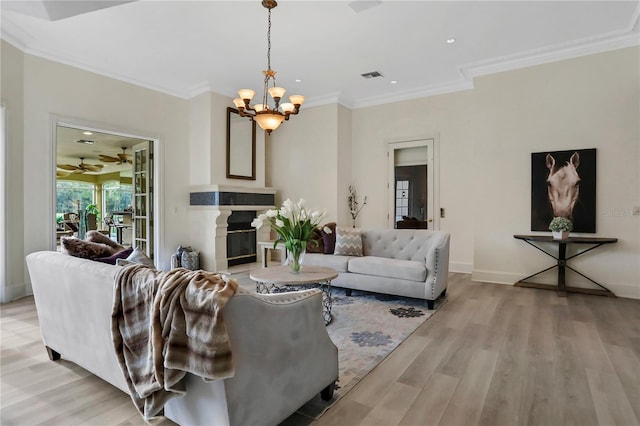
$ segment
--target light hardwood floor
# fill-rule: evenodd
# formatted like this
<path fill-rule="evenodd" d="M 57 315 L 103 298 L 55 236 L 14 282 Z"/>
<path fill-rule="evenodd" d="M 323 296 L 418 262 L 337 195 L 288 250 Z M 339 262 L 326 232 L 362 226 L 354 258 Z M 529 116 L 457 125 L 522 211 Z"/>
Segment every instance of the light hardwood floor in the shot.
<path fill-rule="evenodd" d="M 472 282 L 469 275 L 451 274 L 446 304 L 313 425 L 639 425 L 640 416 L 640 301 L 574 294 L 562 299 L 550 291 Z M 50 362 L 41 342 L 33 298 L 24 299 L 1 306 L 0 425 L 143 425 L 128 396 L 69 361 Z M 293 416 L 285 424 L 302 424 L 310 422 Z M 174 424 L 166 419 L 161 425 Z"/>

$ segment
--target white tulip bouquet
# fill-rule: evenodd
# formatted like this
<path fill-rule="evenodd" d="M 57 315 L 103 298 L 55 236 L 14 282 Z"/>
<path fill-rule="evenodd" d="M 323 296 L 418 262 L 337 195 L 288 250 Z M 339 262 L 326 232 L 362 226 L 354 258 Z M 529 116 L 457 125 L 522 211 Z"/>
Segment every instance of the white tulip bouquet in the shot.
<path fill-rule="evenodd" d="M 304 199 L 300 199 L 297 203 L 293 203 L 289 198 L 283 202 L 282 206 L 279 210 L 270 209 L 265 213 L 260 215 L 252 221 L 251 226 L 258 229 L 267 224 L 279 235 L 274 244 L 274 249 L 280 241 L 285 245 L 288 252 L 288 261 L 293 272 L 299 272 L 301 267 L 301 256 L 306 250 L 307 245 L 311 239 L 312 232 L 320 223 L 326 214 L 326 210 L 308 210 L 305 205 L 306 203 Z"/>

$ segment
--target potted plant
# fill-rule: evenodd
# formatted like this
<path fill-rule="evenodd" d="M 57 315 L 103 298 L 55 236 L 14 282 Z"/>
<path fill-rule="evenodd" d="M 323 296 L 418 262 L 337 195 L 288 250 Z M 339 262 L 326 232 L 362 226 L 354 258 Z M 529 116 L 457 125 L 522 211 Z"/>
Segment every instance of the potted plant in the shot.
<path fill-rule="evenodd" d="M 565 239 L 569 237 L 569 233 L 574 228 L 570 219 L 565 217 L 554 217 L 550 223 L 548 228 L 552 231 L 553 239 Z"/>
<path fill-rule="evenodd" d="M 97 204 L 90 204 L 85 208 L 86 220 L 86 230 L 93 230 L 97 229 L 97 224 L 99 221 L 99 215 L 100 213 L 96 205 Z"/>

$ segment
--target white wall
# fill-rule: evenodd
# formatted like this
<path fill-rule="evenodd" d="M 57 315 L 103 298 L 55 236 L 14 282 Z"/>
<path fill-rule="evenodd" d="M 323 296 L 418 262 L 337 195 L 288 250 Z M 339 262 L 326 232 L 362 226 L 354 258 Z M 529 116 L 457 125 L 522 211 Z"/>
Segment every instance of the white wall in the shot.
<path fill-rule="evenodd" d="M 358 225 L 364 227 L 386 227 L 387 203 L 386 147 L 389 141 L 410 140 L 438 135 L 440 147 L 440 207 L 446 207 L 446 217 L 440 220 L 440 228 L 451 233 L 451 270 L 473 272 L 473 279 L 510 284 L 551 264 L 552 260 L 512 236 L 530 233 L 530 156 L 532 152 L 597 147 L 597 233 L 585 236 L 616 237 L 619 242 L 575 259 L 575 268 L 606 285 L 619 296 L 640 298 L 640 217 L 631 215 L 632 207 L 640 205 L 640 139 L 639 48 L 634 47 L 615 51 L 477 78 L 473 90 L 360 109 L 352 111 L 351 178 L 360 193 L 368 195 L 368 203 L 361 213 Z M 339 181 L 344 165 L 335 157 L 342 148 L 342 140 L 335 135 L 334 124 L 339 123 L 330 105 L 306 110 L 272 136 L 269 166 L 273 175 L 273 186 L 293 197 L 307 193 L 321 206 L 340 209 L 342 204 L 334 196 L 345 198 Z M 338 211 L 333 213 L 341 223 L 348 225 Z"/>
<path fill-rule="evenodd" d="M 476 100 L 471 91 L 455 93 L 361 109 L 353 110 L 353 152 L 352 175 L 360 194 L 368 196 L 368 203 L 362 210 L 357 224 L 363 227 L 387 227 L 388 199 L 387 147 L 389 142 L 397 142 L 431 138 L 439 134 L 440 154 L 440 206 L 446 208 L 446 217 L 440 220 L 440 228 L 451 233 L 451 271 L 471 272 L 473 260 L 474 222 L 473 215 L 476 209 L 472 203 L 474 175 L 473 145 L 476 136 L 473 127 L 474 113 Z"/>
<path fill-rule="evenodd" d="M 15 279 L 23 286 L 23 294 L 29 291 L 27 284 L 28 279 L 24 269 L 24 256 L 31 252 L 50 249 L 53 236 L 53 223 L 49 215 L 53 201 L 54 152 L 52 143 L 51 122 L 53 116 L 60 116 L 97 125 L 104 130 L 116 131 L 157 139 L 156 151 L 161 162 L 163 192 L 155 192 L 161 204 L 161 221 L 156 225 L 161 227 L 163 250 L 156 257 L 160 267 L 168 267 L 170 255 L 177 245 L 188 240 L 188 229 L 185 225 L 188 200 L 189 164 L 188 123 L 188 106 L 186 101 L 27 54 L 16 53 L 23 61 L 22 82 L 18 76 L 8 77 L 10 81 L 5 81 L 6 51 L 12 51 L 9 45 L 3 43 L 3 88 L 19 86 L 23 88 L 23 134 L 12 135 L 13 159 L 22 160 L 11 164 L 9 178 L 11 182 L 10 197 L 16 199 L 16 208 L 21 213 L 11 226 L 20 229 L 11 235 L 9 243 L 15 250 L 16 256 L 8 266 L 20 276 Z M 24 217 L 24 227 L 20 219 Z"/>
<path fill-rule="evenodd" d="M 332 104 L 307 109 L 285 122 L 267 138 L 266 147 L 269 152 L 267 166 L 268 174 L 267 185 L 278 190 L 276 200 L 277 204 L 288 198 L 294 201 L 304 198 L 309 208 L 316 209 L 326 208 L 328 212 L 327 222 L 336 220 L 338 216 L 338 158 L 338 105 Z"/>
<path fill-rule="evenodd" d="M 2 271 L 2 282 L 0 288 L 0 302 L 5 302 L 21 295 L 27 290 L 25 286 L 23 252 L 24 254 L 24 243 L 23 238 L 24 220 L 22 207 L 24 194 L 22 190 L 23 184 L 22 166 L 23 160 L 23 68 L 24 64 L 22 52 L 3 41 L 0 46 L 1 52 L 1 99 L 6 108 L 6 144 L 5 148 L 7 193 L 2 195 L 6 201 L 5 219 L 7 224 L 6 233 L 6 240 L 1 242 L 5 247 L 5 257 L 6 270 Z"/>

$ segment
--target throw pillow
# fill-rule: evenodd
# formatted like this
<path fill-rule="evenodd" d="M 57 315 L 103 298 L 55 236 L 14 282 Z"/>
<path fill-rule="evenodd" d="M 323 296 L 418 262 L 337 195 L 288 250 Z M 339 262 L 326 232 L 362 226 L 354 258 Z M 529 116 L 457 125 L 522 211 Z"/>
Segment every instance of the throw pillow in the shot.
<path fill-rule="evenodd" d="M 117 251 L 121 251 L 125 249 L 125 247 L 112 240 L 107 236 L 96 230 L 87 231 L 85 239 L 87 241 L 104 244 L 112 248 Z"/>
<path fill-rule="evenodd" d="M 64 252 L 72 256 L 88 259 L 93 259 L 107 257 L 112 255 L 119 251 L 105 244 L 82 240 L 75 237 L 61 237 L 61 245 Z"/>
<path fill-rule="evenodd" d="M 336 241 L 334 255 L 357 256 L 362 256 L 362 241 L 360 229 L 336 227 Z"/>
<path fill-rule="evenodd" d="M 324 254 L 333 254 L 335 249 L 336 239 L 336 222 L 332 222 L 325 225 L 324 226 L 321 231 L 323 241 L 324 249 Z"/>
<path fill-rule="evenodd" d="M 319 228 L 314 228 L 311 234 L 311 238 L 306 247 L 306 253 L 324 253 L 324 244 L 321 231 Z"/>
<path fill-rule="evenodd" d="M 125 249 L 118 252 L 112 255 L 112 256 L 93 259 L 96 261 L 113 265 L 116 265 L 117 260 L 120 259 L 126 259 L 133 252 L 133 248 L 129 248 Z"/>
<path fill-rule="evenodd" d="M 151 268 L 155 268 L 152 258 L 151 260 L 143 251 L 136 247 L 130 255 L 125 259 L 130 262 L 142 264 Z M 116 263 L 119 265 L 122 263 L 118 262 Z"/>

